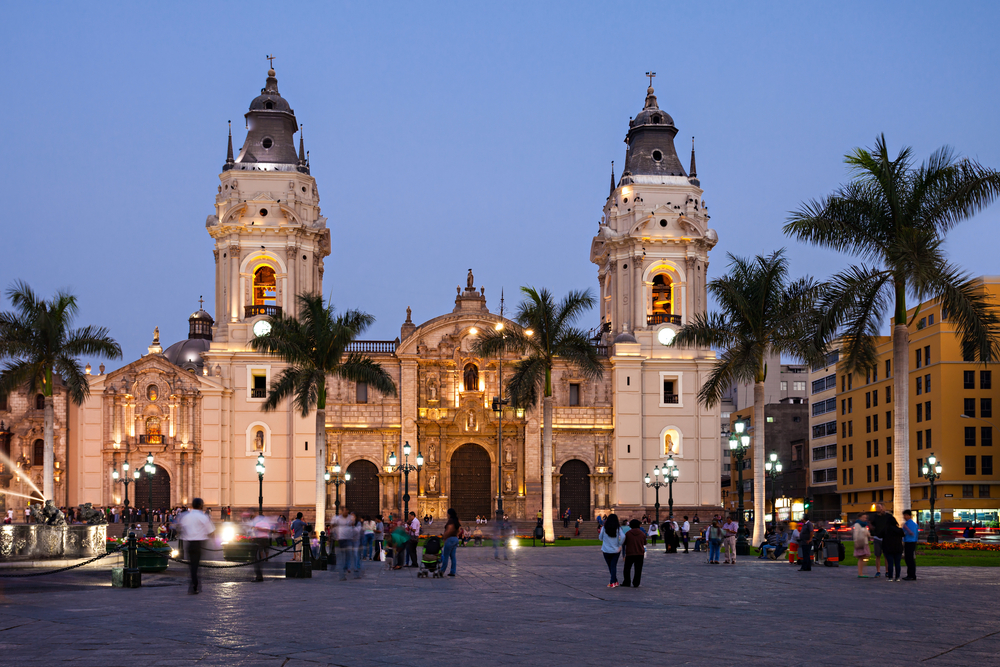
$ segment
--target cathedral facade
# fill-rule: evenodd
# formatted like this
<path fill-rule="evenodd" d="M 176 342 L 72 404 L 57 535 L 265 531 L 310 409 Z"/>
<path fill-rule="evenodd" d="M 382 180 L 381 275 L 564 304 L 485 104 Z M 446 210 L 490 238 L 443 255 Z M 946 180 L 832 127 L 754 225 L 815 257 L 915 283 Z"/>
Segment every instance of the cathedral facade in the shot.
<path fill-rule="evenodd" d="M 638 515 L 652 508 L 655 495 L 642 478 L 672 456 L 680 472 L 673 489 L 675 507 L 707 512 L 720 507 L 719 412 L 699 405 L 696 393 L 715 358 L 713 351 L 669 348 L 674 331 L 695 313 L 705 310 L 708 252 L 715 243 L 692 160 L 689 174 L 675 155 L 673 119 L 659 108 L 651 86 L 642 112 L 629 124 L 625 170 L 612 185 L 591 253 L 600 288 L 600 325 L 594 329 L 594 344 L 606 367 L 602 379 L 589 379 L 561 361 L 554 370 L 553 460 L 541 461 L 541 406 L 494 409 L 492 402 L 518 358 L 482 359 L 472 351 L 479 330 L 504 322 L 469 269 L 451 312 L 415 324 L 409 308 L 395 341 L 355 341 L 350 351 L 371 356 L 393 377 L 400 392 L 386 397 L 365 385 L 329 378 L 326 414 L 326 468 L 352 474 L 343 488 L 328 485 L 327 507 L 339 499 L 360 514 L 399 513 L 407 484 L 411 509 L 438 517 L 454 506 L 463 520 L 494 513 L 498 493 L 511 517 L 529 518 L 542 508 L 542 471 L 554 474 L 552 507 L 587 519 L 616 510 Z M 212 215 L 205 221 L 215 256 L 214 317 L 201 308 L 189 317 L 189 338 L 163 350 L 155 336 L 147 355 L 111 373 L 92 376 L 90 399 L 79 409 L 70 408 L 70 503 L 121 504 L 126 490 L 124 461 L 135 471 L 152 454 L 156 474 L 142 473 L 131 489 L 133 505 L 163 507 L 189 503 L 197 495 L 212 507 L 254 508 L 258 499 L 257 457 L 265 456 L 264 510 L 311 513 L 316 501 L 315 423 L 287 404 L 272 413 L 260 410 L 270 385 L 284 367 L 281 361 L 249 350 L 248 341 L 266 331 L 268 316 L 295 312 L 295 294 L 323 291 L 323 262 L 332 244 L 302 138 L 292 108 L 278 92 L 274 70 L 269 70 L 265 85 L 247 113 L 247 135 L 241 150 L 234 153 L 231 134 Z M 405 443 L 412 447 L 409 464 L 421 457 L 421 468 L 405 478 L 388 463 L 393 454 L 402 463 Z"/>

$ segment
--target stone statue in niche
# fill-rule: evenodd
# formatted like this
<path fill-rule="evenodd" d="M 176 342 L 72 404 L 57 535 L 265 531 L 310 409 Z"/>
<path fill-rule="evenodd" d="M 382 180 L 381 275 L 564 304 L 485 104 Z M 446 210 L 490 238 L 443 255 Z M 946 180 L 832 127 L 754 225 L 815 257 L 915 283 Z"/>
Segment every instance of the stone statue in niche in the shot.
<path fill-rule="evenodd" d="M 664 455 L 668 455 L 674 453 L 674 446 L 672 434 L 668 433 L 665 437 L 664 444 Z"/>
<path fill-rule="evenodd" d="M 513 459 L 513 449 L 511 443 L 507 442 L 504 447 L 504 459 L 505 463 L 512 463 Z"/>
<path fill-rule="evenodd" d="M 430 491 L 436 491 L 437 478 L 436 474 L 432 473 L 429 477 L 428 487 Z"/>
<path fill-rule="evenodd" d="M 597 455 L 597 463 L 600 467 L 605 465 L 605 456 L 603 448 L 598 450 Z"/>
<path fill-rule="evenodd" d="M 254 451 L 261 452 L 265 451 L 264 432 L 261 428 L 255 431 L 254 440 Z"/>
<path fill-rule="evenodd" d="M 477 422 L 476 417 L 474 412 L 470 411 L 468 414 L 466 425 L 466 431 L 475 431 L 477 428 Z"/>
<path fill-rule="evenodd" d="M 512 476 L 509 472 L 506 474 L 504 486 L 505 491 L 509 493 L 512 492 L 513 485 Z"/>
<path fill-rule="evenodd" d="M 332 464 L 336 464 L 338 459 L 336 450 L 335 449 L 331 449 L 331 462 Z"/>
<path fill-rule="evenodd" d="M 478 370 L 475 364 L 467 363 L 463 372 L 464 387 L 465 391 L 478 391 L 479 386 L 478 377 Z"/>
<path fill-rule="evenodd" d="M 436 445 L 431 444 L 428 451 L 428 463 L 435 463 L 437 458 L 436 449 Z"/>
<path fill-rule="evenodd" d="M 429 400 L 437 400 L 438 389 L 436 380 L 432 378 L 433 379 L 428 380 L 427 387 L 427 394 Z"/>

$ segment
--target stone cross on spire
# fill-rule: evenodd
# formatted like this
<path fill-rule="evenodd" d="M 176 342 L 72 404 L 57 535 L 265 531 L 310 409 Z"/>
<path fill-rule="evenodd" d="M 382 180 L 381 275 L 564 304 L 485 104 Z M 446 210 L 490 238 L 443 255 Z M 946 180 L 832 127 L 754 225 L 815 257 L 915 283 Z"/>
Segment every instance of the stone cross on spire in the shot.
<path fill-rule="evenodd" d="M 652 79 L 656 76 L 655 72 L 650 71 L 645 74 L 649 79 L 649 86 L 652 87 Z"/>
<path fill-rule="evenodd" d="M 276 57 L 272 55 L 274 54 L 271 54 L 266 56 L 266 59 L 270 60 L 269 61 L 269 69 L 273 69 L 273 61 Z"/>

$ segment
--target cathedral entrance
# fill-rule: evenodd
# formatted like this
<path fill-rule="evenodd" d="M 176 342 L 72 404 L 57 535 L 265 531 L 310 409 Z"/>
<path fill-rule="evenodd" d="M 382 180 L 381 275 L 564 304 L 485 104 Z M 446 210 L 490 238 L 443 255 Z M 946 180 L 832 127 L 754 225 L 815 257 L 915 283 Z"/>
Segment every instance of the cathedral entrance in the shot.
<path fill-rule="evenodd" d="M 450 506 L 455 509 L 461 522 L 473 521 L 477 515 L 492 516 L 491 461 L 489 455 L 483 447 L 471 443 L 460 446 L 451 457 L 451 473 Z"/>
<path fill-rule="evenodd" d="M 360 517 L 369 516 L 374 519 L 380 512 L 380 498 L 378 468 L 374 463 L 366 460 L 356 460 L 348 466 L 347 471 L 350 475 L 350 480 L 344 485 L 346 507 Z"/>
<path fill-rule="evenodd" d="M 571 516 L 573 520 L 582 515 L 586 521 L 591 518 L 590 470 L 586 463 L 577 459 L 570 459 L 560 469 L 560 509 L 559 518 L 564 517 L 567 507 L 571 512 Z"/>
<path fill-rule="evenodd" d="M 140 477 L 134 482 L 134 501 L 133 506 L 144 509 L 166 510 L 171 508 L 170 493 L 170 476 L 161 466 L 157 465 L 156 470 L 151 480 L 145 470 L 140 468 L 141 472 Z M 152 507 L 150 507 L 150 484 L 152 488 Z"/>

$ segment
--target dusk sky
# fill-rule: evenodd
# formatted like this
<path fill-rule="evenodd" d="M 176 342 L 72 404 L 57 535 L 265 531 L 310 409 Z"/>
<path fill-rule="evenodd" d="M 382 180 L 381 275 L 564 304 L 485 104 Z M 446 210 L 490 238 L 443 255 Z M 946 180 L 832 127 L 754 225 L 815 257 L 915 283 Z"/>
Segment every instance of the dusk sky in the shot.
<path fill-rule="evenodd" d="M 725 271 L 726 253 L 753 254 L 788 247 L 794 273 L 825 277 L 853 259 L 796 243 L 781 234 L 787 212 L 806 200 L 825 195 L 849 178 L 842 156 L 884 132 L 893 151 L 910 144 L 921 161 L 944 143 L 992 168 L 1000 168 L 1000 88 L 998 84 L 1000 5 L 986 2 L 780 3 L 229 3 L 5 3 L 4 120 L 1 287 L 21 278 L 46 297 L 60 287 L 77 294 L 82 309 L 76 325 L 101 324 L 122 344 L 125 364 L 141 356 L 158 325 L 164 347 L 187 336 L 187 318 L 203 294 L 213 315 L 213 244 L 205 229 L 226 155 L 226 123 L 232 119 L 237 149 L 244 141 L 243 113 L 264 84 L 268 53 L 274 53 L 279 90 L 292 105 L 304 133 L 333 245 L 324 276 L 324 292 L 338 308 L 361 308 L 378 318 L 366 339 L 394 339 L 410 305 L 416 324 L 449 311 L 470 267 L 494 311 L 502 286 L 513 308 L 521 285 L 546 286 L 556 293 L 597 286 L 597 268 L 588 257 L 608 191 L 612 159 L 620 176 L 628 120 L 642 109 L 650 69 L 660 106 L 675 118 L 677 151 L 685 165 L 695 135 L 699 176 L 719 242 L 712 254 L 710 278 Z M 999 273 L 993 241 L 1000 215 L 999 204 L 950 233 L 949 255 L 973 275 Z M 597 310 L 581 325 L 596 326 Z"/>

